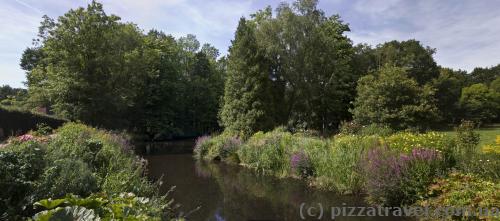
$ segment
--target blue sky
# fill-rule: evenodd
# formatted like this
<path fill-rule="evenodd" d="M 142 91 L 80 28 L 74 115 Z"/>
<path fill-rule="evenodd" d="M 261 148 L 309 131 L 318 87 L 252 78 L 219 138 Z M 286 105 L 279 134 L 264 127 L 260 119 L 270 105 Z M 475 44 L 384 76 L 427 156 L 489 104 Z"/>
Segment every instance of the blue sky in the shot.
<path fill-rule="evenodd" d="M 351 32 L 347 34 L 355 43 L 367 43 L 373 45 L 394 39 L 403 40 L 412 38 L 420 40 L 423 44 L 438 49 L 434 59 L 442 66 L 471 71 L 475 67 L 488 67 L 500 63 L 500 1 L 494 0 L 417 0 L 320 0 L 319 7 L 329 15 L 338 14 L 351 26 Z M 144 30 L 155 28 L 178 37 L 193 33 L 202 43 L 209 42 L 225 54 L 233 36 L 239 17 L 246 16 L 268 5 L 275 7 L 282 1 L 276 0 L 266 1 L 254 0 L 107 0 L 102 0 L 106 11 L 120 16 L 122 20 L 136 23 Z M 7 84 L 20 88 L 25 78 L 24 72 L 19 68 L 19 59 L 24 49 L 31 45 L 31 40 L 35 37 L 42 15 L 46 14 L 54 18 L 61 15 L 72 7 L 85 6 L 90 0 L 0 0 L 0 62 L 0 85 Z"/>

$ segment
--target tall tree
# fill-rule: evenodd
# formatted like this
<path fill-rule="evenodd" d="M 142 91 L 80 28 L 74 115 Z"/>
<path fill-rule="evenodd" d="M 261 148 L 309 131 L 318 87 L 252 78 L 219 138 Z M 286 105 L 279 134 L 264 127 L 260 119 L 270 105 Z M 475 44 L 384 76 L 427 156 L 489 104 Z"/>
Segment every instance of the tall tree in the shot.
<path fill-rule="evenodd" d="M 470 77 L 471 81 L 473 84 L 482 83 L 488 85 L 494 80 L 499 77 L 500 77 L 500 64 L 497 65 L 489 68 L 476 68 L 471 72 Z"/>
<path fill-rule="evenodd" d="M 440 113 L 441 119 L 443 123 L 459 123 L 462 116 L 459 103 L 462 88 L 466 86 L 467 82 L 467 77 L 466 72 L 462 71 L 455 71 L 451 69 L 447 68 L 440 68 L 440 74 L 438 78 L 435 78 L 431 84 L 436 90 L 435 96 L 436 98 L 436 103 Z"/>
<path fill-rule="evenodd" d="M 273 115 L 269 114 L 270 109 L 270 105 L 267 99 L 268 92 L 269 72 L 269 63 L 263 55 L 263 51 L 258 46 L 255 37 L 255 24 L 241 17 L 236 32 L 235 37 L 229 50 L 228 61 L 228 70 L 224 93 L 224 105 L 221 110 L 220 114 L 222 123 L 226 130 L 234 133 L 238 133 L 243 136 L 247 136 L 256 131 L 261 130 L 270 130 L 274 125 Z"/>
<path fill-rule="evenodd" d="M 350 29 L 343 23 L 337 15 L 326 17 L 324 12 L 316 8 L 318 2 L 314 0 L 299 0 L 291 6 L 283 2 L 276 10 L 276 17 L 272 17 L 272 11 L 269 7 L 252 15 L 252 19 L 244 24 L 240 23 L 241 27 L 237 31 L 236 38 L 230 51 L 228 77 L 226 88 L 235 83 L 230 81 L 245 82 L 246 78 L 237 78 L 236 75 L 249 77 L 241 67 L 253 67 L 252 71 L 261 73 L 254 78 L 261 90 L 254 90 L 251 97 L 233 97 L 234 91 L 226 90 L 225 96 L 232 99 L 225 100 L 222 118 L 231 131 L 234 121 L 249 126 L 243 130 L 253 132 L 257 129 L 266 129 L 285 124 L 294 129 L 313 129 L 325 132 L 335 129 L 341 120 L 351 118 L 348 109 L 355 94 L 355 86 L 358 76 L 352 73 L 351 64 L 353 52 L 351 41 L 343 34 Z M 238 115 L 234 103 L 242 102 L 246 104 L 246 112 L 252 113 L 256 116 L 267 116 L 266 120 L 259 120 L 259 124 L 266 125 L 259 128 L 252 126 L 258 117 L 245 121 L 245 115 Z M 251 52 L 239 52 L 253 58 L 250 63 L 241 56 L 231 56 L 242 47 Z M 247 42 L 244 47 L 239 46 L 240 42 Z M 231 116 L 229 110 L 235 111 Z M 247 32 L 241 31 L 247 29 L 252 30 Z M 244 126 L 239 126 L 235 128 L 244 128 Z M 239 40 L 240 33 L 243 37 Z M 260 104 L 255 106 L 251 103 Z"/>
<path fill-rule="evenodd" d="M 416 80 L 419 85 L 423 85 L 431 81 L 435 78 L 439 76 L 439 69 L 433 58 L 434 51 L 436 50 L 429 47 L 423 47 L 419 41 L 415 40 L 408 40 L 406 41 L 390 41 L 378 46 L 376 50 L 378 66 L 382 67 L 385 65 L 389 65 L 398 67 L 407 68 L 408 76 Z"/>
<path fill-rule="evenodd" d="M 114 127 L 124 127 L 124 116 L 128 107 L 132 106 L 135 95 L 136 82 L 142 72 L 136 64 L 139 54 L 137 50 L 141 44 L 141 33 L 135 25 L 120 23 L 118 16 L 108 15 L 104 12 L 101 4 L 94 1 L 86 9 L 82 8 L 71 10 L 55 22 L 46 19 L 42 23 L 40 33 L 44 56 L 42 63 L 47 65 L 38 65 L 34 68 L 27 65 L 29 89 L 35 92 L 30 94 L 44 94 L 56 113 L 70 119 L 78 119 L 91 124 Z"/>
<path fill-rule="evenodd" d="M 464 119 L 472 120 L 481 123 L 490 123 L 498 117 L 500 113 L 500 94 L 489 88 L 484 84 L 478 83 L 462 89 L 462 95 L 461 93 L 460 103 L 462 110 L 464 110 Z"/>

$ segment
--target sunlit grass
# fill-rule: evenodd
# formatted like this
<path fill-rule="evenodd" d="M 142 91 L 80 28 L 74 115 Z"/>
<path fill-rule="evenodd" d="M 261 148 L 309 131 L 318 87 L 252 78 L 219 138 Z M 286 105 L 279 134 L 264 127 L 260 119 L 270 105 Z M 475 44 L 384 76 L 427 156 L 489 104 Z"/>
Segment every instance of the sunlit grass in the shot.
<path fill-rule="evenodd" d="M 480 141 L 479 145 L 480 147 L 487 144 L 494 144 L 497 135 L 500 135 L 500 124 L 492 124 L 494 125 L 490 125 L 477 129 L 477 131 L 480 135 Z M 455 131 L 452 129 L 453 130 L 445 131 L 444 132 L 448 134 L 455 135 Z"/>

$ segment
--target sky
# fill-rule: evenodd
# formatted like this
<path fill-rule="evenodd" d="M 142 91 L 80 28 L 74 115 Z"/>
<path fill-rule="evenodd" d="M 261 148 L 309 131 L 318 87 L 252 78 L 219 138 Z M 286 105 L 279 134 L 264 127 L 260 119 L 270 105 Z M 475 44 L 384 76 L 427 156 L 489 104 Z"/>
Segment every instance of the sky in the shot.
<path fill-rule="evenodd" d="M 423 45 L 438 49 L 434 57 L 437 63 L 442 66 L 471 71 L 476 67 L 490 67 L 500 63 L 500 1 L 496 0 L 382 0 L 319 0 L 319 7 L 328 15 L 339 14 L 344 22 L 348 23 L 352 31 L 346 34 L 355 44 L 364 43 L 375 45 L 392 40 L 418 39 Z M 201 43 L 210 43 L 220 50 L 221 54 L 226 54 L 240 17 L 249 15 L 269 5 L 274 8 L 283 0 L 108 0 L 101 0 L 107 13 L 119 15 L 123 21 L 136 23 L 144 31 L 154 28 L 177 37 L 194 34 Z M 90 0 L 0 0 L 0 85 L 8 84 L 14 87 L 24 87 L 25 73 L 18 67 L 23 50 L 31 45 L 32 40 L 36 35 L 43 14 L 56 19 L 70 9 L 87 5 Z"/>

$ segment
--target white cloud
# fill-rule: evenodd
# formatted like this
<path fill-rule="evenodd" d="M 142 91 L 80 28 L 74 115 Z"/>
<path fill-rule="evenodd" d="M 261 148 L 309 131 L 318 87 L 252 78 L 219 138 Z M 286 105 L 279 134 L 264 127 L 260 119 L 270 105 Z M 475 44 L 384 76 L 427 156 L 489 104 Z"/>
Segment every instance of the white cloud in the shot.
<path fill-rule="evenodd" d="M 495 0 L 469 1 L 437 0 L 354 0 L 350 1 L 334 0 L 320 0 L 320 5 L 328 14 L 339 13 L 346 22 L 350 23 L 352 32 L 347 35 L 356 43 L 368 43 L 374 45 L 392 40 L 403 40 L 414 38 L 432 47 L 437 49 L 436 59 L 439 65 L 470 70 L 478 66 L 491 66 L 500 63 L 500 41 L 497 40 L 500 35 L 500 2 Z M 239 17 L 246 16 L 268 5 L 277 6 L 280 0 L 263 1 L 253 0 L 214 0 L 210 1 L 196 0 L 102 0 L 106 12 L 119 15 L 123 20 L 135 23 L 145 30 L 154 28 L 179 37 L 190 33 L 195 34 L 202 43 L 210 43 L 216 47 L 224 54 L 234 34 Z M 18 87 L 24 79 L 24 73 L 19 67 L 18 63 L 23 50 L 31 44 L 31 39 L 35 37 L 42 13 L 55 18 L 61 15 L 71 8 L 87 5 L 91 0 L 62 1 L 58 0 L 0 0 L 0 50 L 0 84 L 8 83 Z"/>

